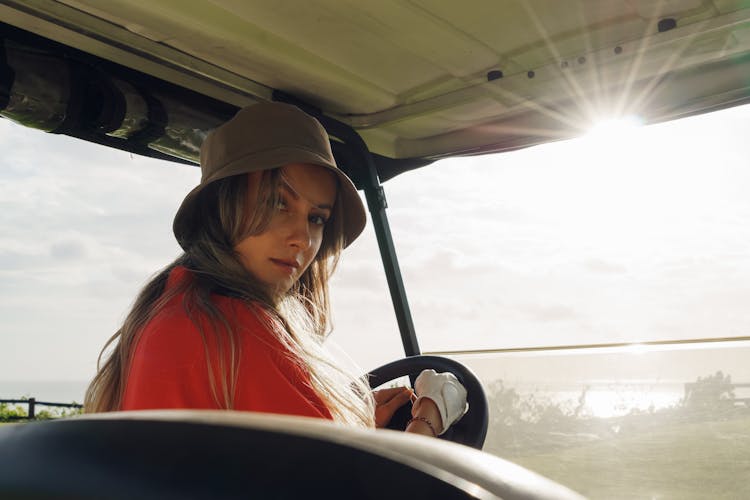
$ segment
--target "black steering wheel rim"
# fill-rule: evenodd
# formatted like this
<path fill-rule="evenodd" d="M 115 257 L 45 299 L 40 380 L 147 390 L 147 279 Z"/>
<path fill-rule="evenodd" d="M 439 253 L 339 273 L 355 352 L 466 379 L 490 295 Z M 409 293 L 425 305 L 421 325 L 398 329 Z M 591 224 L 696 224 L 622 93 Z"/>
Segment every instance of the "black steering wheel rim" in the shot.
<path fill-rule="evenodd" d="M 371 386 L 375 388 L 392 380 L 405 376 L 416 377 L 423 369 L 433 369 L 438 372 L 449 372 L 454 374 L 467 390 L 468 411 L 460 420 L 452 425 L 440 438 L 473 447 L 481 450 L 487 434 L 489 415 L 489 405 L 484 389 L 476 375 L 466 366 L 452 359 L 439 356 L 418 355 L 400 359 L 370 371 L 367 376 Z M 387 427 L 396 430 L 403 430 L 410 413 L 410 405 L 405 405 L 391 420 Z"/>

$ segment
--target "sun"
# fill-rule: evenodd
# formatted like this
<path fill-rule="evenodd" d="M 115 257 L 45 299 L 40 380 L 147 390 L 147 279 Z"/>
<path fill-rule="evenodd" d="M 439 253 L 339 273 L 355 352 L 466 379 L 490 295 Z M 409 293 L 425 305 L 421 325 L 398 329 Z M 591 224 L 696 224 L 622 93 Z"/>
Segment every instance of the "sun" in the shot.
<path fill-rule="evenodd" d="M 598 141 L 609 142 L 619 142 L 625 137 L 632 135 L 643 123 L 641 119 L 634 115 L 630 115 L 617 118 L 612 118 L 602 119 L 594 123 L 585 135 L 585 136 Z"/>

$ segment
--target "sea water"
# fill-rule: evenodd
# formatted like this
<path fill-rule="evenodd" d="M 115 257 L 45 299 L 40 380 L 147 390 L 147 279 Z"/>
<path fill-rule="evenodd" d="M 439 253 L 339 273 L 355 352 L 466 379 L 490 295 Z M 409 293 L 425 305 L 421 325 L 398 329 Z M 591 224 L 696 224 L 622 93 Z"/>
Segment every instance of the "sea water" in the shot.
<path fill-rule="evenodd" d="M 525 401 L 534 401 L 542 405 L 554 405 L 569 413 L 577 409 L 581 415 L 602 418 L 621 416 L 636 412 L 651 412 L 679 406 L 684 403 L 686 395 L 686 383 L 676 381 L 630 379 L 611 380 L 595 380 L 579 384 L 555 384 L 547 382 L 529 383 L 518 383 L 514 386 L 508 385 Z M 734 387 L 734 396 L 744 401 L 750 400 L 750 387 Z M 488 393 L 490 400 L 493 395 Z"/>
<path fill-rule="evenodd" d="M 62 380 L 42 381 L 38 380 L 28 381 L 16 381 L 0 380 L 0 399 L 17 399 L 34 397 L 38 401 L 61 403 L 67 404 L 74 402 L 79 404 L 83 402 L 84 396 L 88 381 L 72 381 Z"/>
<path fill-rule="evenodd" d="M 581 414 L 601 418 L 625 415 L 634 411 L 651 411 L 663 409 L 678 405 L 684 398 L 684 383 L 668 383 L 653 381 L 626 381 L 583 384 L 579 386 L 566 385 L 557 387 L 551 386 L 527 386 L 519 388 L 519 394 L 529 397 L 533 396 L 538 401 L 554 402 L 569 411 L 580 406 Z"/>

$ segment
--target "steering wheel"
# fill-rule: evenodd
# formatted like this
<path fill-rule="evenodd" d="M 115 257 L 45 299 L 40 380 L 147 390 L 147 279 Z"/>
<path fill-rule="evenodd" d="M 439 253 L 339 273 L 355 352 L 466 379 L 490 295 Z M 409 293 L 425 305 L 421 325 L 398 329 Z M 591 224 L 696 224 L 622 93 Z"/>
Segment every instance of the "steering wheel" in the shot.
<path fill-rule="evenodd" d="M 423 369 L 433 369 L 438 372 L 449 372 L 455 375 L 467 390 L 468 412 L 457 422 L 452 425 L 440 438 L 473 447 L 481 450 L 486 437 L 488 426 L 488 401 L 484 390 L 480 382 L 474 373 L 464 365 L 452 359 L 438 356 L 424 356 L 420 355 L 407 357 L 387 364 L 373 370 L 367 375 L 371 387 L 375 388 L 389 381 L 408 375 L 413 380 Z M 404 430 L 407 422 L 411 415 L 411 404 L 406 404 L 396 412 L 387 427 L 394 430 Z"/>

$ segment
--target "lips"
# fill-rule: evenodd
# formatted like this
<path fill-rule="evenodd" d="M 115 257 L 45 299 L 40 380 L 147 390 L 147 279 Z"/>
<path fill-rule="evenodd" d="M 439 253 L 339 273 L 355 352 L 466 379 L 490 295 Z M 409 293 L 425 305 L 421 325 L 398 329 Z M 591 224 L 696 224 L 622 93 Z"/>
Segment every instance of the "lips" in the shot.
<path fill-rule="evenodd" d="M 298 269 L 300 265 L 296 260 L 292 259 L 281 259 L 271 258 L 270 260 L 275 264 L 284 268 L 292 272 Z"/>

